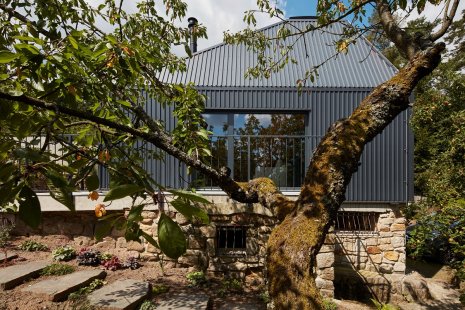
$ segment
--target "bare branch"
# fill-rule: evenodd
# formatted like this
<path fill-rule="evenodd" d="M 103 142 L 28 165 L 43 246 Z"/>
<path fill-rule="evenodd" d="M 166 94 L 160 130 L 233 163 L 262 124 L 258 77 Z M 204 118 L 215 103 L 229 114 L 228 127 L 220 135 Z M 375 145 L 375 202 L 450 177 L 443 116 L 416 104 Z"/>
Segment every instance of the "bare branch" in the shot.
<path fill-rule="evenodd" d="M 433 43 L 434 42 L 440 38 L 445 34 L 452 23 L 454 17 L 456 13 L 460 0 L 454 0 L 450 12 L 448 12 L 450 3 L 451 0 L 447 0 L 446 5 L 444 11 L 444 16 L 443 16 L 441 28 L 435 33 L 431 34 L 430 39 Z"/>
<path fill-rule="evenodd" d="M 421 50 L 419 46 L 415 42 L 411 36 L 398 26 L 392 14 L 391 9 L 388 3 L 383 0 L 376 0 L 376 8 L 378 13 L 380 17 L 380 21 L 387 36 L 395 45 L 401 53 L 403 53 L 407 58 L 407 59 L 411 60 L 417 52 Z"/>

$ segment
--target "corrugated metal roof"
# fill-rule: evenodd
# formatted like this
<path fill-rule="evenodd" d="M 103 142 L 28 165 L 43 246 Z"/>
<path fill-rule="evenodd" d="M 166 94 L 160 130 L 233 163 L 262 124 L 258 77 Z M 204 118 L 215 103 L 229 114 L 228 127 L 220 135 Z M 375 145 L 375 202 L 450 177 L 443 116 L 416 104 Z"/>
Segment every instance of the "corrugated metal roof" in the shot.
<path fill-rule="evenodd" d="M 294 44 L 290 56 L 298 61 L 298 64 L 289 63 L 285 68 L 278 72 L 272 74 L 270 78 L 249 79 L 244 77 L 246 70 L 257 63 L 257 55 L 244 45 L 238 45 L 220 44 L 196 53 L 187 62 L 187 72 L 171 74 L 165 71 L 162 75 L 162 80 L 174 83 L 183 83 L 192 82 L 199 87 L 296 87 L 296 81 L 304 77 L 306 70 L 318 65 L 330 58 L 319 70 L 319 77 L 315 82 L 307 85 L 309 87 L 330 87 L 345 88 L 352 87 L 372 88 L 389 79 L 396 71 L 395 67 L 363 37 L 359 38 L 354 45 L 350 45 L 348 53 L 335 56 L 336 50 L 334 43 L 339 38 L 337 34 L 342 32 L 344 26 L 338 22 L 323 29 L 307 33 L 303 37 L 298 36 L 286 38 L 288 45 Z M 282 22 L 257 30 L 263 32 L 268 36 L 276 36 L 278 30 L 283 26 L 288 28 L 294 33 L 299 29 L 304 29 L 311 23 L 315 23 L 314 19 L 290 19 L 288 23 Z M 274 56 L 279 58 L 279 53 Z"/>

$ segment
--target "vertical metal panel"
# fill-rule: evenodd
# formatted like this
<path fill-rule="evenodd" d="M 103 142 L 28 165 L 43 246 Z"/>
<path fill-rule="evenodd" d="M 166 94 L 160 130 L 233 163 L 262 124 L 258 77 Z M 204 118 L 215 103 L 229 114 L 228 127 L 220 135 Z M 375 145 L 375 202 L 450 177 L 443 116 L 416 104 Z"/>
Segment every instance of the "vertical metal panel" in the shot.
<path fill-rule="evenodd" d="M 378 201 L 403 202 L 412 197 L 413 186 L 412 165 L 412 156 L 406 153 L 411 145 L 412 135 L 407 126 L 408 110 L 396 118 L 383 132 L 367 145 L 362 155 L 358 172 L 354 175 L 346 193 L 347 201 Z M 308 134 L 309 149 L 313 150 L 332 123 L 341 118 L 348 116 L 368 93 L 368 91 L 316 91 L 308 95 L 299 95 L 297 91 L 292 92 L 287 90 L 253 91 L 244 89 L 232 91 L 211 90 L 205 91 L 209 98 L 207 102 L 207 111 L 214 111 L 223 110 L 227 111 L 258 112 L 263 111 L 272 112 L 299 111 L 308 113 Z M 175 187 L 185 187 L 187 178 L 186 168 L 176 159 L 166 154 L 164 161 L 147 162 L 146 166 L 151 172 L 154 178 L 163 185 Z M 173 107 L 164 108 L 152 100 L 149 100 L 146 108 L 154 118 L 163 120 L 168 131 L 174 129 L 176 123 L 172 113 Z M 294 103 L 301 101 L 302 105 Z"/>

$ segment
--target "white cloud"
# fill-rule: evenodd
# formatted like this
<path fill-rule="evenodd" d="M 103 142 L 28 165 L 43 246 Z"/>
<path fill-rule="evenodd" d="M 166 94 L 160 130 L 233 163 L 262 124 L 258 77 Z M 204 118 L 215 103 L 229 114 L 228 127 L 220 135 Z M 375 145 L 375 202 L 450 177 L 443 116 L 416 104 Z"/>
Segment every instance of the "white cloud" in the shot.
<path fill-rule="evenodd" d="M 208 39 L 199 39 L 198 44 L 198 49 L 201 50 L 222 42 L 224 31 L 228 30 L 234 32 L 244 29 L 246 25 L 243 21 L 244 12 L 248 10 L 257 8 L 256 0 L 237 0 L 233 1 L 227 0 L 187 0 L 188 8 L 187 17 L 193 17 L 197 18 L 198 22 L 207 27 L 207 31 Z M 277 17 L 271 20 L 267 14 L 257 14 L 257 27 L 260 28 L 278 21 Z M 284 7 L 285 2 L 281 0 L 277 3 L 280 7 Z M 187 18 L 186 19 L 185 24 L 187 24 Z"/>
<path fill-rule="evenodd" d="M 416 9 L 406 18 L 406 21 L 417 19 L 417 18 L 422 16 L 426 17 L 427 20 L 432 22 L 433 21 L 437 19 L 442 19 L 442 18 L 444 11 L 444 2 L 440 2 L 440 4 L 438 5 L 434 5 L 428 2 L 426 2 L 425 9 L 420 15 Z M 459 20 L 461 17 L 461 13 L 465 8 L 465 1 L 460 1 L 459 4 L 454 20 Z"/>

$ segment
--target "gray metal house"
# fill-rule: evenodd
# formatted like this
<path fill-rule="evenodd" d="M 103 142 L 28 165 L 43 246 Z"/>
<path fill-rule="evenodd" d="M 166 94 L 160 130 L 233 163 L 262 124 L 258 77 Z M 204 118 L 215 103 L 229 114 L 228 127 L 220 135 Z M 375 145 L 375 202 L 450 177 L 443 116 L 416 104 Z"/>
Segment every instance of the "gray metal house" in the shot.
<path fill-rule="evenodd" d="M 283 190 L 298 190 L 313 150 L 330 125 L 335 121 L 348 115 L 374 87 L 391 77 L 396 71 L 395 67 L 363 37 L 350 47 L 348 53 L 336 55 L 334 43 L 337 39 L 336 34 L 342 32 L 342 24 L 335 24 L 326 29 L 287 39 L 293 46 L 292 56 L 299 64 L 289 64 L 282 71 L 272 74 L 270 78 L 250 79 L 244 77 L 246 70 L 257 63 L 256 55 L 242 45 L 219 44 L 195 53 L 187 62 L 187 72 L 173 75 L 167 73 L 162 77 L 165 81 L 175 83 L 194 83 L 199 91 L 206 95 L 205 118 L 212 131 L 213 165 L 230 167 L 235 179 L 244 180 L 259 176 L 271 176 Z M 404 203 L 413 199 L 413 162 L 412 135 L 408 128 L 408 112 L 404 112 L 372 142 L 366 147 L 359 170 L 354 176 L 346 194 L 348 202 L 371 202 Z M 164 162 L 147 162 L 147 166 L 161 183 L 174 187 L 186 187 L 185 181 L 192 179 L 186 173 L 186 168 L 168 155 Z M 154 117 L 164 119 L 168 130 L 176 124 L 169 108 L 165 110 L 149 100 L 147 108 Z M 330 59 L 319 71 L 319 76 L 314 83 L 309 83 L 299 92 L 296 81 L 305 75 L 305 71 L 323 62 Z M 310 23 L 315 23 L 314 18 L 290 18 L 287 27 L 293 31 L 297 28 L 303 29 Z M 283 24 L 282 22 L 260 29 L 268 35 L 274 36 Z M 215 186 L 207 181 L 197 185 L 208 190 Z"/>

